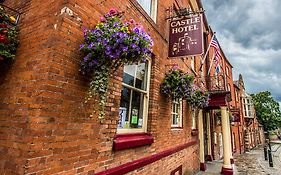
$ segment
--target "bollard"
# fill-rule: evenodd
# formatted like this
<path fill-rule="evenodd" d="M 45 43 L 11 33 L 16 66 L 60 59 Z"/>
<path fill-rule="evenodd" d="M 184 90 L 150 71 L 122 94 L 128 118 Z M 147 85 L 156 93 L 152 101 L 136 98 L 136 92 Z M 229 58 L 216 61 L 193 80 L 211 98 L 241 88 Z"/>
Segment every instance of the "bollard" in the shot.
<path fill-rule="evenodd" d="M 273 163 L 271 150 L 269 148 L 268 150 L 268 154 L 269 166 L 272 167 L 273 167 Z"/>
<path fill-rule="evenodd" d="M 272 150 L 271 147 L 270 141 L 269 143 L 268 141 L 268 146 L 269 150 Z"/>
<path fill-rule="evenodd" d="M 268 160 L 267 153 L 267 146 L 265 144 L 264 149 L 264 156 L 265 160 Z"/>

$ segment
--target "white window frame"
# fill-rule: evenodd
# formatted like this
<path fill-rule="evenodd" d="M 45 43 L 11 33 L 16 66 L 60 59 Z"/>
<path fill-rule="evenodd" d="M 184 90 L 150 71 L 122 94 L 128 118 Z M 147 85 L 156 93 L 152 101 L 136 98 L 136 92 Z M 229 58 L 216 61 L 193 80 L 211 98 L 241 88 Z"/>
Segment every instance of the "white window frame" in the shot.
<path fill-rule="evenodd" d="M 134 87 L 130 85 L 126 84 L 122 82 L 122 88 L 123 86 L 125 87 L 132 90 L 140 92 L 144 94 L 143 105 L 143 121 L 142 128 L 118 128 L 117 126 L 117 132 L 118 134 L 133 133 L 138 133 L 147 132 L 147 120 L 148 116 L 149 98 L 150 85 L 151 71 L 151 58 L 147 58 L 147 64 L 148 62 L 147 69 L 147 83 L 146 90 L 142 90 Z M 132 96 L 131 97 L 132 99 Z M 131 104 L 130 105 L 131 107 Z"/>
<path fill-rule="evenodd" d="M 252 109 L 252 103 L 250 98 L 243 98 L 243 103 L 244 113 L 246 117 L 250 117 L 253 116 Z"/>
<path fill-rule="evenodd" d="M 182 128 L 183 122 L 182 123 L 183 119 L 183 111 L 182 113 L 183 108 L 183 104 L 182 99 L 178 99 L 178 101 L 175 99 L 173 99 L 172 103 L 171 120 L 171 128 Z M 174 115 L 180 116 L 178 117 L 178 121 L 179 120 L 177 124 L 173 124 Z M 176 105 L 178 105 L 178 113 L 173 112 L 175 111 L 174 108 L 174 107 Z"/>
<path fill-rule="evenodd" d="M 197 112 L 195 109 L 192 109 L 191 112 L 191 116 L 192 122 L 191 120 L 192 124 L 191 129 L 193 130 L 197 129 L 197 122 L 196 118 L 197 120 L 196 116 Z"/>
<path fill-rule="evenodd" d="M 227 65 L 226 70 L 226 75 L 229 76 L 229 67 Z"/>
<path fill-rule="evenodd" d="M 229 82 L 227 85 L 227 91 L 230 91 L 231 93 L 231 86 Z"/>
<path fill-rule="evenodd" d="M 236 88 L 235 93 L 236 101 L 239 101 L 238 94 L 238 90 Z"/>
<path fill-rule="evenodd" d="M 157 18 L 157 10 L 158 0 L 149 0 L 151 1 L 151 5 L 150 14 L 148 14 L 144 8 L 143 8 L 141 3 L 137 0 L 136 0 L 148 15 L 148 17 L 149 15 L 156 24 Z"/>

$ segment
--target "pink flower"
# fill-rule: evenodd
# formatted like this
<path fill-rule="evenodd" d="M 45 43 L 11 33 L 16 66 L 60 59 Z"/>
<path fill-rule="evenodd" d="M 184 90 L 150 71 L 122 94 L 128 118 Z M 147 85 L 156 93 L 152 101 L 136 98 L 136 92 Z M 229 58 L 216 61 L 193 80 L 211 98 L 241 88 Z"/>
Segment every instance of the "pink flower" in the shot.
<path fill-rule="evenodd" d="M 105 17 L 101 16 L 100 19 L 101 22 L 105 22 L 106 21 Z"/>
<path fill-rule="evenodd" d="M 171 69 L 175 70 L 178 70 L 179 68 L 180 67 L 176 64 L 172 66 L 174 67 Z"/>
<path fill-rule="evenodd" d="M 113 8 L 111 8 L 109 12 L 110 15 L 116 15 L 118 13 L 117 9 Z"/>
<path fill-rule="evenodd" d="M 134 19 L 130 19 L 130 21 L 128 21 L 132 24 L 135 24 L 135 20 Z"/>

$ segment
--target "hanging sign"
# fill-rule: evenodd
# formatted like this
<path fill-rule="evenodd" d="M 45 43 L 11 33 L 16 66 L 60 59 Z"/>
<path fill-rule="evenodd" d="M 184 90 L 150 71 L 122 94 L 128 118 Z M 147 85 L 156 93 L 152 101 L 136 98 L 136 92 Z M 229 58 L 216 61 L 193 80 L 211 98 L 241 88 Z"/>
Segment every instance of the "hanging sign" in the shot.
<path fill-rule="evenodd" d="M 202 15 L 195 15 L 197 16 L 192 16 L 183 18 L 181 19 L 171 20 L 169 24 L 169 48 L 168 57 L 177 57 L 190 56 L 199 55 L 203 54 L 203 30 Z"/>

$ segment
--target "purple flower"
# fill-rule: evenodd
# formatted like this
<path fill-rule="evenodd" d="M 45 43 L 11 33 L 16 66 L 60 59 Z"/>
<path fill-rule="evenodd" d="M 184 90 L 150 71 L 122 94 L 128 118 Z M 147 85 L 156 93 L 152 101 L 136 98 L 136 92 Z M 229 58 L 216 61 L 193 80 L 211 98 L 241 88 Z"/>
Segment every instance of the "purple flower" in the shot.
<path fill-rule="evenodd" d="M 119 23 L 118 22 L 114 22 L 113 27 L 117 27 Z"/>
<path fill-rule="evenodd" d="M 98 61 L 96 60 L 94 60 L 92 61 L 93 65 L 97 65 L 98 63 Z"/>
<path fill-rule="evenodd" d="M 106 46 L 106 51 L 110 51 L 111 50 L 111 46 L 107 45 L 109 46 Z"/>
<path fill-rule="evenodd" d="M 88 46 L 87 48 L 91 49 L 92 47 L 93 49 L 94 44 L 92 41 Z"/>
<path fill-rule="evenodd" d="M 139 38 L 135 36 L 134 35 L 133 40 L 138 41 L 139 39 Z"/>
<path fill-rule="evenodd" d="M 141 33 L 140 32 L 139 28 L 138 27 L 134 27 L 136 28 L 133 28 L 133 32 L 137 34 Z"/>
<path fill-rule="evenodd" d="M 80 51 L 85 45 L 85 44 L 81 44 L 80 47 Z"/>
<path fill-rule="evenodd" d="M 122 50 L 124 51 L 122 52 L 127 52 L 128 51 L 128 47 L 126 46 L 125 47 L 124 46 Z"/>
<path fill-rule="evenodd" d="M 110 50 L 106 50 L 105 53 L 107 56 L 111 55 L 111 51 Z"/>
<path fill-rule="evenodd" d="M 131 46 L 134 50 L 137 46 L 135 43 L 132 43 Z"/>
<path fill-rule="evenodd" d="M 88 29 L 84 27 L 83 26 L 83 31 L 84 37 L 86 37 L 88 32 Z"/>
<path fill-rule="evenodd" d="M 103 41 L 103 45 L 107 45 L 109 41 L 108 39 L 104 39 Z"/>
<path fill-rule="evenodd" d="M 85 63 L 87 61 L 92 57 L 92 53 L 87 54 L 84 58 Z"/>

